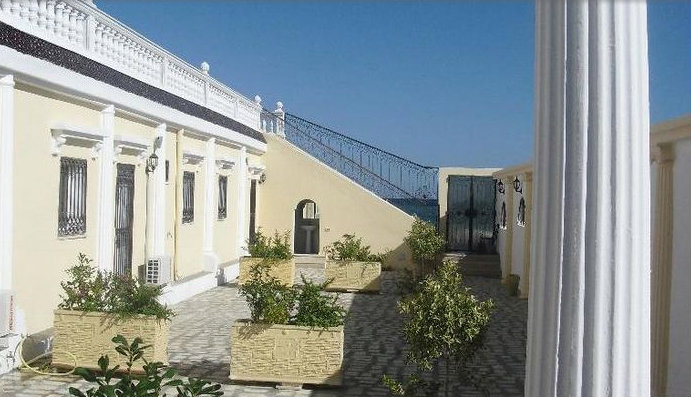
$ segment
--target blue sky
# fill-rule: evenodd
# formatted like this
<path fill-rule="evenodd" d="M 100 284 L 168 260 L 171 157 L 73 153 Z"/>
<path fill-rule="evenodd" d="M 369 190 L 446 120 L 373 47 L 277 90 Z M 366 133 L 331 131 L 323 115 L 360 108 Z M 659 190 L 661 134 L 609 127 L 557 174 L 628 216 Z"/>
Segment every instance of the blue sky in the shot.
<path fill-rule="evenodd" d="M 259 93 L 268 109 L 281 99 L 287 111 L 423 164 L 445 166 L 507 166 L 530 160 L 533 148 L 533 123 L 534 3 L 527 1 L 349 2 L 285 1 L 96 1 L 97 6 L 194 65 L 208 61 L 212 75 L 250 98 Z M 691 112 L 691 1 L 654 1 L 649 2 L 649 25 L 651 118 L 654 123 Z"/>

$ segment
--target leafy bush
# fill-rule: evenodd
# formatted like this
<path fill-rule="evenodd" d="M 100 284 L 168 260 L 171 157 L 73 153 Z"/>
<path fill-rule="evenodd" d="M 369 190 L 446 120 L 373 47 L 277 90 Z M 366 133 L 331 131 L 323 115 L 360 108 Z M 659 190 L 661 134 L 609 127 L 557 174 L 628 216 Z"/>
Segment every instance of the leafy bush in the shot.
<path fill-rule="evenodd" d="M 176 371 L 165 366 L 160 362 L 148 362 L 143 358 L 144 350 L 151 347 L 147 345 L 142 347 L 142 338 L 136 338 L 130 345 L 122 335 L 118 335 L 111 340 L 116 344 L 116 351 L 121 355 L 127 357 L 125 373 L 119 378 L 114 377 L 121 372 L 119 365 L 109 369 L 109 358 L 106 354 L 97 361 L 101 376 L 97 376 L 94 372 L 84 368 L 75 368 L 75 374 L 81 376 L 84 380 L 97 386 L 89 389 L 85 392 L 73 387 L 69 387 L 69 393 L 76 397 L 153 397 L 166 396 L 161 394 L 163 387 L 176 387 L 178 397 L 195 397 L 208 396 L 217 397 L 223 395 L 220 384 L 214 384 L 195 378 L 190 378 L 186 381 L 175 379 Z M 136 375 L 132 373 L 132 368 L 138 360 L 143 361 L 144 375 Z"/>
<path fill-rule="evenodd" d="M 94 262 L 84 254 L 80 253 L 74 266 L 67 270 L 68 280 L 60 282 L 64 293 L 58 306 L 62 309 L 89 312 L 99 312 L 110 313 L 124 318 L 139 315 L 151 315 L 163 320 L 169 320 L 174 315 L 173 311 L 160 303 L 157 299 L 161 293 L 161 286 L 149 285 L 137 281 L 126 275 L 117 275 L 107 272 L 99 271 L 90 263 Z"/>
<path fill-rule="evenodd" d="M 421 281 L 419 286 L 409 295 L 403 297 L 399 303 L 399 310 L 403 317 L 403 334 L 409 348 L 407 361 L 414 364 L 420 371 L 431 371 L 443 361 L 446 365 L 447 383 L 451 364 L 460 372 L 482 346 L 494 304 L 491 300 L 481 302 L 471 293 L 469 288 L 462 286 L 462 277 L 456 265 L 451 261 L 445 261 L 439 269 Z M 397 382 L 387 376 L 385 380 L 391 391 L 403 396 L 412 386 L 419 387 L 418 378 L 411 378 L 406 385 Z"/>
<path fill-rule="evenodd" d="M 286 324 L 326 328 L 343 325 L 346 313 L 344 309 L 337 304 L 337 296 L 324 295 L 323 291 L 330 281 L 320 284 L 316 284 L 302 277 L 303 285 L 289 287 L 279 281 L 268 273 L 270 264 L 263 262 L 251 270 L 251 278 L 240 287 L 240 294 L 245 297 L 250 308 L 252 322 L 275 324 Z"/>
<path fill-rule="evenodd" d="M 375 255 L 370 252 L 370 246 L 366 246 L 362 244 L 362 239 L 351 234 L 344 234 L 341 240 L 336 241 L 326 247 L 326 252 L 328 257 L 333 260 L 356 261 L 376 261 L 381 260 L 382 255 Z"/>
<path fill-rule="evenodd" d="M 445 241 L 443 237 L 437 233 L 436 228 L 433 224 L 422 220 L 416 217 L 408 234 L 404 240 L 410 249 L 413 258 L 424 270 L 435 262 L 444 249 Z"/>
<path fill-rule="evenodd" d="M 273 236 L 267 236 L 262 233 L 261 229 L 256 232 L 255 237 L 253 242 L 248 244 L 248 251 L 252 257 L 264 258 L 272 260 L 284 260 L 293 258 L 290 242 L 290 232 L 287 231 L 280 235 L 276 230 Z"/>

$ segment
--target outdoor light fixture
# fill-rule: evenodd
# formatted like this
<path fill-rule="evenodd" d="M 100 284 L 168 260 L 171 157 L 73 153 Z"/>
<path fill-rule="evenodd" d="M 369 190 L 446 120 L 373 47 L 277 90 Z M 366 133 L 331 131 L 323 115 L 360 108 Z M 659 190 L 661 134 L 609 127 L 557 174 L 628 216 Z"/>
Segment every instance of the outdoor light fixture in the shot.
<path fill-rule="evenodd" d="M 154 151 L 148 158 L 146 162 L 146 173 L 153 173 L 156 168 L 158 164 L 158 157 L 155 153 L 155 149 Z"/>
<path fill-rule="evenodd" d="M 505 188 L 503 183 L 502 180 L 499 180 L 497 184 L 497 189 L 500 194 L 504 194 L 505 192 Z"/>
<path fill-rule="evenodd" d="M 259 178 L 259 183 L 262 184 L 266 181 L 267 177 L 266 178 L 266 173 L 262 173 Z"/>
<path fill-rule="evenodd" d="M 517 176 L 516 176 L 513 182 L 513 185 L 516 192 L 521 193 L 522 193 L 522 186 L 521 182 L 518 178 Z"/>

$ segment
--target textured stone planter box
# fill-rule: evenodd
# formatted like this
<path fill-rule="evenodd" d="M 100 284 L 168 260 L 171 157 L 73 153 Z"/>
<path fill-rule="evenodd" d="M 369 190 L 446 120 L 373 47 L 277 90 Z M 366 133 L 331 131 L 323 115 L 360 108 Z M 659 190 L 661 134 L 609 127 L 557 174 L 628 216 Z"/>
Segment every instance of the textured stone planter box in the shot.
<path fill-rule="evenodd" d="M 295 263 L 294 259 L 271 262 L 271 269 L 269 273 L 286 285 L 291 286 L 294 284 L 295 270 Z M 245 257 L 241 257 L 239 269 L 238 284 L 242 285 L 252 277 L 250 272 L 253 267 L 265 260 L 264 258 Z"/>
<path fill-rule="evenodd" d="M 77 357 L 77 366 L 93 369 L 97 369 L 97 362 L 101 355 L 108 354 L 110 361 L 110 366 L 118 365 L 125 367 L 125 358 L 117 353 L 112 338 L 119 334 L 123 335 L 130 343 L 137 337 L 141 337 L 145 345 L 152 345 L 145 352 L 144 357 L 148 362 L 159 361 L 167 364 L 168 360 L 167 353 L 168 337 L 170 321 L 160 320 L 152 316 L 138 316 L 121 320 L 116 318 L 111 314 L 96 312 L 85 312 L 65 310 L 56 310 L 54 320 L 53 365 L 71 367 L 75 365 L 74 359 L 67 352 L 71 353 Z"/>
<path fill-rule="evenodd" d="M 247 321 L 240 320 L 233 324 L 231 332 L 231 354 L 230 379 L 234 380 L 302 384 L 317 384 L 342 385 L 342 375 L 344 336 L 342 326 L 324 329 L 290 325 L 253 324 Z"/>
<path fill-rule="evenodd" d="M 377 262 L 336 261 L 327 261 L 325 267 L 325 273 L 326 279 L 333 279 L 333 281 L 327 288 L 327 290 L 351 290 L 371 292 L 378 292 L 380 289 L 381 264 Z"/>

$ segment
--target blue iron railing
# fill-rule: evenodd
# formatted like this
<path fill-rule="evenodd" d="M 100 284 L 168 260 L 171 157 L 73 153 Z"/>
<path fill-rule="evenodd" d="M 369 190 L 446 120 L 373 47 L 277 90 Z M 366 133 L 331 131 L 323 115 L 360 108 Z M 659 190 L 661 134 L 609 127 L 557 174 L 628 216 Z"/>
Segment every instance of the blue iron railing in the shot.
<path fill-rule="evenodd" d="M 287 140 L 316 158 L 380 197 L 395 205 L 404 211 L 436 224 L 438 213 L 438 168 L 424 166 L 355 139 L 290 113 L 285 113 L 283 120 L 268 111 L 261 116 L 268 121 L 264 125 L 272 126 L 268 130 L 285 135 Z"/>

